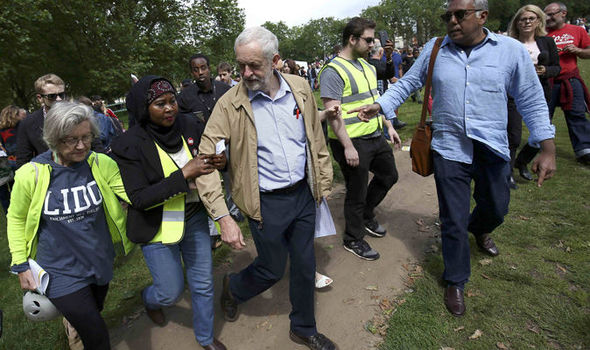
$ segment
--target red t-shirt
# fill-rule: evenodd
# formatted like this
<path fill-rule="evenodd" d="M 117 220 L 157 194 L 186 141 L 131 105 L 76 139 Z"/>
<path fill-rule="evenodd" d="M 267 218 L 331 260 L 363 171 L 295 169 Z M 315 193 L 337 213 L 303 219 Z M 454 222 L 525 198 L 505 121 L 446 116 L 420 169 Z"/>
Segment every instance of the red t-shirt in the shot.
<path fill-rule="evenodd" d="M 567 45 L 572 44 L 577 47 L 584 49 L 590 46 L 590 37 L 582 27 L 569 24 L 565 24 L 563 28 L 548 32 L 548 35 L 554 38 L 559 54 L 560 63 L 561 69 L 560 76 L 567 73 L 570 73 L 577 68 L 577 57 L 575 54 L 563 51 L 561 50 Z"/>

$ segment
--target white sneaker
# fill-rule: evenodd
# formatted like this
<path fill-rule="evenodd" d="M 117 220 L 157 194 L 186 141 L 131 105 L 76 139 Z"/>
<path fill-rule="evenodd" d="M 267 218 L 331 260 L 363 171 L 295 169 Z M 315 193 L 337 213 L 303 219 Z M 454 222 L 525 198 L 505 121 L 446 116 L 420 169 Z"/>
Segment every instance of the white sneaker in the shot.
<path fill-rule="evenodd" d="M 315 276 L 315 287 L 316 289 L 320 289 L 329 286 L 333 281 L 333 280 L 327 276 L 321 274 L 316 271 Z"/>

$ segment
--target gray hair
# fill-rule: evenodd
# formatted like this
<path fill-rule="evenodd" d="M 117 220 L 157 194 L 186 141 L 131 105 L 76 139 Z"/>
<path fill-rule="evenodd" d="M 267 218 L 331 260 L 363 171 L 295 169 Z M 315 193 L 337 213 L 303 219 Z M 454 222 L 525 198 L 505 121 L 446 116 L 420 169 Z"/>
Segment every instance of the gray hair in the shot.
<path fill-rule="evenodd" d="M 487 0 L 473 0 L 474 7 L 477 9 L 479 9 L 482 11 L 488 11 L 489 9 Z M 479 18 L 481 13 L 482 12 L 478 11 L 477 10 L 476 14 Z M 448 0 L 446 4 L 446 5 L 448 9 L 449 3 L 453 0 Z"/>
<path fill-rule="evenodd" d="M 558 6 L 560 11 L 564 11 L 567 12 L 567 6 L 562 2 L 553 2 L 549 4 L 545 7 L 545 9 L 549 6 L 553 4 L 557 5 Z"/>
<path fill-rule="evenodd" d="M 74 128 L 85 121 L 89 121 L 92 133 L 95 138 L 99 135 L 99 130 L 97 126 L 92 108 L 81 103 L 62 101 L 53 105 L 45 117 L 43 131 L 43 138 L 50 150 L 56 152 L 60 142 L 72 132 Z"/>
<path fill-rule="evenodd" d="M 251 27 L 244 30 L 239 34 L 235 41 L 234 50 L 235 51 L 237 47 L 248 44 L 254 41 L 260 44 L 263 54 L 268 60 L 272 60 L 273 56 L 278 53 L 278 39 L 274 34 L 264 27 L 259 26 L 257 27 Z"/>

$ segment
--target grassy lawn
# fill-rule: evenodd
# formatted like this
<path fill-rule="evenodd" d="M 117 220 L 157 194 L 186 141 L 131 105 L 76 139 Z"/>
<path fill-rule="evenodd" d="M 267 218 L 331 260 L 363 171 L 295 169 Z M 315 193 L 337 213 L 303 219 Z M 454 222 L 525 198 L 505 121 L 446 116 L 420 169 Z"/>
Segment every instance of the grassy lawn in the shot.
<path fill-rule="evenodd" d="M 547 182 L 539 189 L 532 183 L 519 183 L 519 189 L 512 191 L 510 210 L 503 225 L 494 232 L 494 238 L 501 252 L 500 256 L 491 259 L 472 248 L 472 275 L 466 287 L 467 312 L 464 317 L 456 318 L 447 313 L 443 303 L 443 289 L 440 279 L 443 269 L 442 255 L 438 252 L 428 255 L 420 269 L 422 277 L 407 280 L 414 291 L 397 298 L 398 307 L 392 311 L 386 337 L 380 349 L 590 349 L 590 168 L 580 165 L 575 161 L 562 111 L 558 109 L 555 115 L 558 172 L 554 178 Z M 418 112 L 407 118 L 404 109 L 418 105 L 407 102 L 402 108 L 401 119 L 416 125 Z M 590 81 L 590 60 L 580 62 L 582 74 L 586 82 Z M 468 339 L 479 329 L 483 334 L 475 339 Z M 471 237 L 472 247 L 476 244 Z"/>
<path fill-rule="evenodd" d="M 559 109 L 554 118 L 557 130 L 558 174 L 539 189 L 531 183 L 520 183 L 520 189 L 513 191 L 509 213 L 504 224 L 495 232 L 494 237 L 502 255 L 490 260 L 476 249 L 472 253 L 472 277 L 466 288 L 467 314 L 461 318 L 452 317 L 443 306 L 440 278 L 443 268 L 441 253 L 430 254 L 408 281 L 411 292 L 396 298 L 397 308 L 386 311 L 391 317 L 382 349 L 439 349 L 447 347 L 457 349 L 590 349 L 590 229 L 590 168 L 579 165 L 575 162 L 562 113 Z M 9 274 L 10 257 L 6 235 L 5 215 L 0 214 L 0 307 L 4 312 L 4 333 L 0 341 L 0 349 L 68 349 L 60 319 L 51 322 L 33 323 L 25 318 L 22 311 L 22 294 L 17 277 Z M 129 256 L 117 258 L 114 275 L 103 314 L 109 327 L 117 327 L 142 308 L 139 291 L 152 282 L 139 248 L 136 248 Z M 408 123 L 407 127 L 399 132 L 403 142 L 409 139 L 419 118 L 421 105 L 408 101 L 400 109 L 400 119 Z M 216 264 L 232 261 L 228 256 L 230 249 L 224 246 L 215 252 Z M 590 60 L 581 64 L 583 78 L 590 83 Z M 477 329 L 484 333 L 476 339 L 468 339 Z M 335 180 L 341 179 L 341 174 L 336 165 Z M 248 234 L 247 225 L 241 224 L 242 230 Z"/>
<path fill-rule="evenodd" d="M 68 349 L 67 339 L 64 333 L 61 317 L 55 320 L 47 322 L 32 322 L 25 318 L 22 309 L 22 292 L 17 277 L 9 273 L 10 256 L 6 234 L 6 221 L 3 212 L 0 216 L 0 265 L 2 269 L 0 276 L 0 309 L 4 311 L 3 334 L 0 340 L 0 350 L 25 349 Z M 137 246 L 128 256 L 116 258 L 115 265 L 114 278 L 111 282 L 104 310 L 102 314 L 110 328 L 116 327 L 125 322 L 143 308 L 139 294 L 142 289 L 151 284 L 151 276 L 145 264 L 140 248 Z M 214 264 L 231 263 L 229 256 L 231 249 L 224 245 L 214 252 Z M 250 234 L 246 223 L 241 223 L 240 226 L 245 236 Z"/>

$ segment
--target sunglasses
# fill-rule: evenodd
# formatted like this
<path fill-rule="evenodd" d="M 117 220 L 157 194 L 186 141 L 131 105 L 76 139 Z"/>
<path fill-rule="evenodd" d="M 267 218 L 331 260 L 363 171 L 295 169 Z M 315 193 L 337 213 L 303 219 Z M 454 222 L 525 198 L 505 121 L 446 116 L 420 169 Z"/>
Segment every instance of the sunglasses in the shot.
<path fill-rule="evenodd" d="M 52 94 L 40 94 L 40 96 L 41 96 L 48 99 L 48 100 L 53 101 L 57 100 L 58 97 L 63 100 L 63 98 L 64 100 L 66 95 L 65 92 L 60 92 L 62 93 Z"/>
<path fill-rule="evenodd" d="M 482 9 L 461 9 L 463 10 L 459 10 L 451 12 L 449 11 L 441 15 L 440 18 L 446 23 L 450 22 L 453 16 L 456 18 L 457 22 L 459 22 L 463 21 L 468 12 L 473 12 L 482 11 Z"/>
<path fill-rule="evenodd" d="M 376 38 L 368 37 L 370 38 L 366 38 L 364 37 L 360 36 L 357 38 L 360 38 L 364 40 L 367 44 L 371 44 L 374 43 L 375 39 Z"/>
<path fill-rule="evenodd" d="M 547 17 L 552 17 L 562 12 L 561 10 L 556 12 L 550 13 L 545 13 Z"/>

